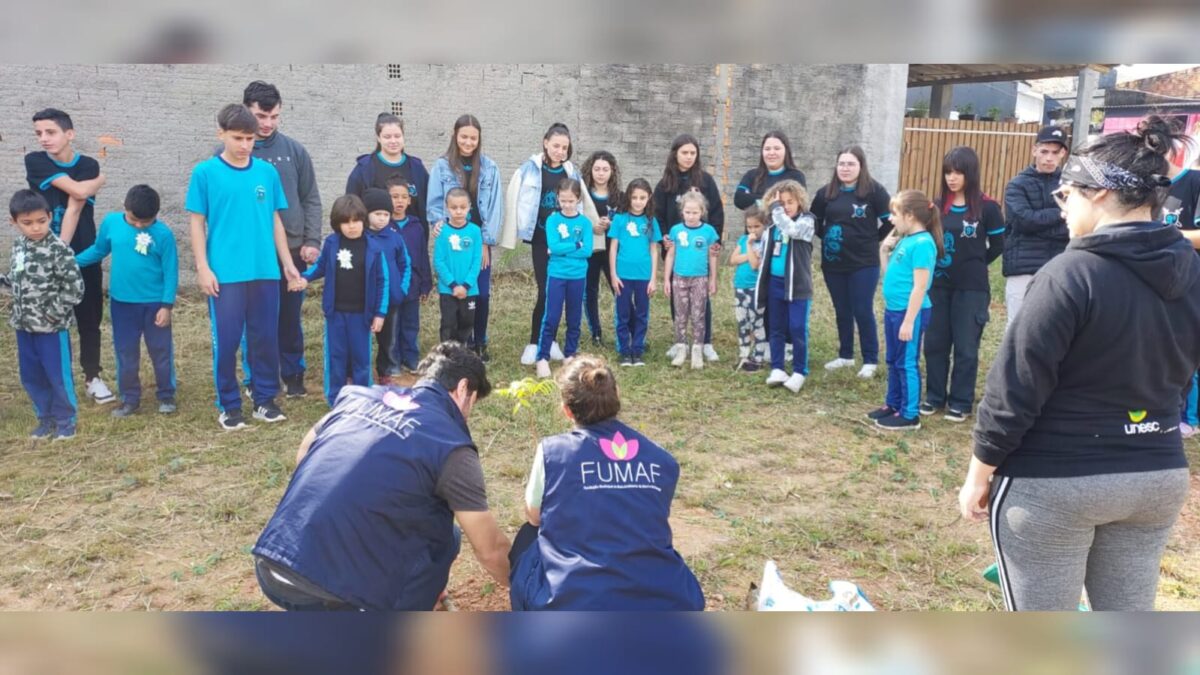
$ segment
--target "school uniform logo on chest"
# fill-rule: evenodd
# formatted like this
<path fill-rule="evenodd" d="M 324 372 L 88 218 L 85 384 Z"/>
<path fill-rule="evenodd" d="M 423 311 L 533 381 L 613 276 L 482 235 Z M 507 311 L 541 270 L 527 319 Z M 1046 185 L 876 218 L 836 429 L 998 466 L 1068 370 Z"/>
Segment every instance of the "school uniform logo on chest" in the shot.
<path fill-rule="evenodd" d="M 677 238 L 680 246 L 685 247 L 689 246 L 689 237 L 687 231 L 680 231 Z"/>
<path fill-rule="evenodd" d="M 600 438 L 598 443 L 606 461 L 592 460 L 580 462 L 580 475 L 584 490 L 611 489 L 651 489 L 662 492 L 657 483 L 661 476 L 661 466 L 656 463 L 636 462 L 632 461 L 638 456 L 639 444 L 638 439 L 626 439 L 620 431 L 611 438 Z"/>
<path fill-rule="evenodd" d="M 866 214 L 867 204 L 852 204 L 853 213 L 852 218 L 865 218 Z"/>
<path fill-rule="evenodd" d="M 449 242 L 453 251 L 463 251 L 469 249 L 473 243 L 470 237 L 454 234 L 449 237 Z"/>
<path fill-rule="evenodd" d="M 266 198 L 266 188 L 262 185 L 258 185 L 255 189 L 255 194 L 257 201 L 264 202 Z"/>
<path fill-rule="evenodd" d="M 345 249 L 340 249 L 336 256 L 340 269 L 349 270 L 354 270 L 352 263 L 353 259 L 351 250 Z"/>
<path fill-rule="evenodd" d="M 632 220 L 627 223 L 627 231 L 630 237 L 637 237 L 642 236 L 638 227 L 637 222 Z"/>
<path fill-rule="evenodd" d="M 557 195 L 552 191 L 550 192 L 546 192 L 543 196 L 541 204 L 542 208 L 549 209 L 553 209 L 557 208 Z"/>
<path fill-rule="evenodd" d="M 144 232 L 136 234 L 135 241 L 134 251 L 142 255 L 148 255 L 148 250 L 153 242 L 152 237 L 147 233 Z"/>
<path fill-rule="evenodd" d="M 976 221 L 964 221 L 963 224 L 962 238 L 976 238 L 979 223 Z"/>

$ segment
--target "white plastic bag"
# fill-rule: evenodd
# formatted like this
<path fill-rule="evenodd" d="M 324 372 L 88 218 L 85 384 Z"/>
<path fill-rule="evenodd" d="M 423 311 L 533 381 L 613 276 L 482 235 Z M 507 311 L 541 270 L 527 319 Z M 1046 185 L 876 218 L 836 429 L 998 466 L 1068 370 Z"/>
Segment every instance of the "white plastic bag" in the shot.
<path fill-rule="evenodd" d="M 756 611 L 874 611 L 873 607 L 855 583 L 839 580 L 831 581 L 829 585 L 832 596 L 829 600 L 817 601 L 809 598 L 788 588 L 780 576 L 776 563 L 771 559 L 765 565 L 761 584 L 759 590 Z"/>

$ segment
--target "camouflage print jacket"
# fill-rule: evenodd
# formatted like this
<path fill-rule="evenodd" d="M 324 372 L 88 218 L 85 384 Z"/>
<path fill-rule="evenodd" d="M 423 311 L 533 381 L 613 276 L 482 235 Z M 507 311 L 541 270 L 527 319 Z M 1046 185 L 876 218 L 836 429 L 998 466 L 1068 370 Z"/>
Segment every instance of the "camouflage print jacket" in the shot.
<path fill-rule="evenodd" d="M 74 306 L 81 301 L 84 290 L 83 281 L 73 251 L 54 234 L 48 234 L 45 238 L 36 242 L 19 235 L 12 245 L 9 273 L 0 279 L 12 287 L 13 297 L 10 325 L 17 330 L 36 333 L 51 333 L 68 329 L 74 322 Z"/>

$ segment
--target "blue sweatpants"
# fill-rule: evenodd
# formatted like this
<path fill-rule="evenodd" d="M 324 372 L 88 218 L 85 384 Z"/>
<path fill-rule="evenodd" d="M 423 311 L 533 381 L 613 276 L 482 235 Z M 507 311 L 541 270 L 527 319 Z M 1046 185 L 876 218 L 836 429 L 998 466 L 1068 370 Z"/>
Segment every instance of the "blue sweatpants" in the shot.
<path fill-rule="evenodd" d="M 1185 423 L 1191 426 L 1196 427 L 1200 426 L 1200 375 L 1194 372 L 1189 380 L 1189 384 L 1183 395 L 1181 402 L 1181 422 Z"/>
<path fill-rule="evenodd" d="M 415 370 L 419 364 L 421 357 L 419 345 L 420 313 L 421 304 L 418 296 L 414 295 L 400 305 L 397 320 L 397 341 L 400 363 L 404 368 Z"/>
<path fill-rule="evenodd" d="M 807 346 L 809 334 L 809 316 L 811 308 L 811 299 L 787 301 L 787 282 L 785 277 L 772 275 L 769 281 L 767 313 L 773 317 L 770 326 L 769 339 L 772 369 L 783 370 L 785 366 L 785 344 L 790 343 L 793 349 L 793 372 L 808 376 L 808 357 Z"/>
<path fill-rule="evenodd" d="M 638 357 L 644 353 L 650 306 L 647 280 L 635 280 L 621 279 L 622 289 L 615 296 L 615 310 L 614 314 L 617 351 L 623 356 Z"/>
<path fill-rule="evenodd" d="M 279 285 L 280 298 L 278 331 L 280 375 L 284 381 L 302 378 L 306 370 L 306 363 L 304 357 L 304 339 L 302 321 L 302 307 L 307 291 L 289 291 L 287 278 L 281 278 Z M 241 345 L 243 373 L 243 386 L 252 387 L 251 376 L 252 371 L 244 334 Z M 295 266 L 302 271 L 308 266 L 300 257 L 299 249 L 295 249 L 291 253 Z"/>
<path fill-rule="evenodd" d="M 77 405 L 72 374 L 71 349 L 68 330 L 51 333 L 36 333 L 16 330 L 20 379 L 33 404 L 38 420 L 44 422 L 52 421 L 58 426 L 73 425 L 76 419 Z"/>
<path fill-rule="evenodd" d="M 368 386 L 372 384 L 372 372 L 371 356 L 372 334 L 370 330 L 370 322 L 373 317 L 359 312 L 353 313 L 336 311 L 326 315 L 325 332 L 325 356 L 324 391 L 328 403 L 332 406 L 336 400 L 341 388 L 347 384 L 347 378 L 355 385 Z"/>
<path fill-rule="evenodd" d="M 253 384 L 253 401 L 256 405 L 274 400 L 279 392 L 279 363 L 278 320 L 280 295 L 278 281 L 272 280 L 220 284 L 219 296 L 209 298 L 210 322 L 212 341 L 214 381 L 217 394 L 217 407 L 223 411 L 240 410 L 242 405 L 236 374 L 237 352 L 244 330 Z"/>
<path fill-rule="evenodd" d="M 878 364 L 879 345 L 877 333 L 878 329 L 874 312 L 874 298 L 880 275 L 880 267 L 874 266 L 849 272 L 823 271 L 823 275 L 834 306 L 839 340 L 839 359 L 854 359 L 854 329 L 857 324 L 864 364 Z"/>
<path fill-rule="evenodd" d="M 546 301 L 538 346 L 537 360 L 549 360 L 551 345 L 555 341 L 565 305 L 566 321 L 566 329 L 563 356 L 570 357 L 577 353 L 581 332 L 581 325 L 586 279 L 574 279 L 570 280 L 547 276 Z"/>
<path fill-rule="evenodd" d="M 174 399 L 176 391 L 173 351 L 172 326 L 159 327 L 155 325 L 155 315 L 163 305 L 156 303 L 126 303 L 113 299 L 110 304 L 110 310 L 118 378 L 118 389 L 123 403 L 136 407 L 140 404 L 141 396 L 140 369 L 140 349 L 143 338 L 155 373 L 156 395 L 160 402 Z"/>
<path fill-rule="evenodd" d="M 493 266 L 489 266 L 480 270 L 477 280 L 478 288 L 474 318 L 474 324 L 472 346 L 481 347 L 488 345 L 487 330 L 490 308 L 491 272 Z"/>
<path fill-rule="evenodd" d="M 914 322 L 912 339 L 906 342 L 899 340 L 899 334 L 906 312 L 902 310 L 884 310 L 884 330 L 886 341 L 886 360 L 888 368 L 888 383 L 886 397 L 886 405 L 898 411 L 901 416 L 908 419 L 918 418 L 919 399 L 922 391 L 919 362 L 921 351 L 921 342 L 930 319 L 931 310 L 927 308 L 918 313 Z"/>

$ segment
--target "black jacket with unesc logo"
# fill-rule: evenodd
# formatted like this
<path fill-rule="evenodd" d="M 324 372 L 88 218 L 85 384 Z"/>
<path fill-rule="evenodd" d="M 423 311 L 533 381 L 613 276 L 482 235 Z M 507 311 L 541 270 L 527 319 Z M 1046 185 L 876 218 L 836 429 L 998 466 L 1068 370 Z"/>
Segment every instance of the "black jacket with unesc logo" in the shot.
<path fill-rule="evenodd" d="M 1063 254 L 1048 262 L 1031 280 L 1022 308 L 1007 332 L 988 376 L 974 434 L 976 458 L 998 468 L 997 474 L 1020 477 L 1067 477 L 1171 469 L 1187 466 L 1179 430 L 1179 398 L 1200 363 L 1200 260 L 1178 230 L 1155 222 L 1133 222 L 1110 226 L 1071 241 Z"/>

